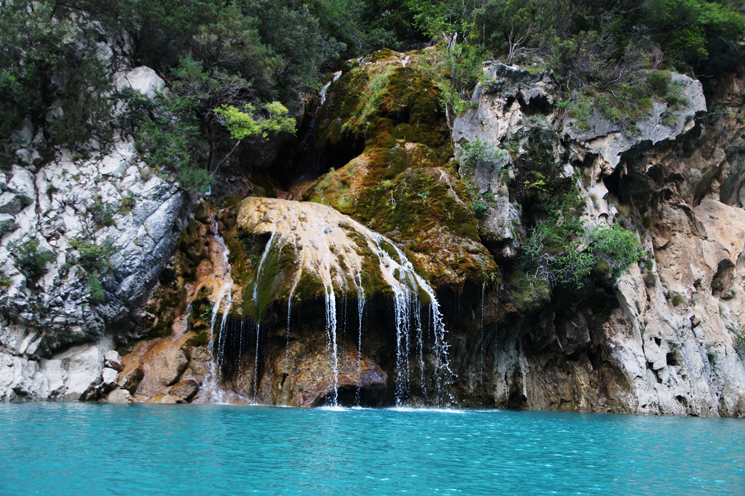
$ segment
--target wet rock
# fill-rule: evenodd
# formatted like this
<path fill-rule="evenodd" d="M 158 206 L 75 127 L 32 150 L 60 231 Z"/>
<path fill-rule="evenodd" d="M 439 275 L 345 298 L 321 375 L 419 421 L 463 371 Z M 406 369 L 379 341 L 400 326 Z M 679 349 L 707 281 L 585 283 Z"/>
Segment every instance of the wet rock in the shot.
<path fill-rule="evenodd" d="M 171 404 L 175 404 L 179 402 L 177 398 L 168 394 L 158 393 L 154 395 L 147 398 L 144 402 L 150 403 Z"/>
<path fill-rule="evenodd" d="M 144 375 L 142 367 L 140 363 L 136 363 L 129 367 L 125 364 L 124 368 L 118 376 L 117 384 L 122 388 L 130 392 L 136 391 L 137 388 Z"/>
<path fill-rule="evenodd" d="M 196 395 L 199 390 L 199 384 L 194 380 L 182 380 L 173 386 L 168 390 L 168 394 L 172 397 L 177 398 L 177 402 L 181 403 L 188 402 Z"/>
<path fill-rule="evenodd" d="M 447 117 L 440 109 L 440 90 L 418 67 L 414 59 L 425 54 L 403 54 L 384 49 L 377 52 L 363 63 L 353 64 L 328 89 L 324 103 L 319 110 L 315 148 L 337 167 L 308 187 L 303 194 L 304 199 L 330 205 L 371 229 L 383 234 L 401 247 L 417 270 L 436 288 L 444 287 L 459 288 L 467 281 L 483 282 L 497 269 L 492 258 L 479 239 L 478 226 L 462 180 L 454 173 Z M 380 104 L 373 108 L 368 104 L 383 94 Z"/>
<path fill-rule="evenodd" d="M 133 399 L 129 391 L 125 389 L 116 389 L 107 395 L 106 401 L 109 403 L 120 404 L 133 402 Z"/>
<path fill-rule="evenodd" d="M 338 374 L 334 375 L 334 357 L 323 335 L 292 342 L 287 349 L 279 351 L 272 358 L 269 368 L 261 380 L 259 397 L 263 403 L 303 407 L 310 407 L 336 388 L 353 387 L 365 388 L 386 383 L 387 375 L 375 362 L 364 356 L 358 361 L 359 355 L 356 347 L 348 343 L 340 343 L 337 354 L 337 366 Z"/>

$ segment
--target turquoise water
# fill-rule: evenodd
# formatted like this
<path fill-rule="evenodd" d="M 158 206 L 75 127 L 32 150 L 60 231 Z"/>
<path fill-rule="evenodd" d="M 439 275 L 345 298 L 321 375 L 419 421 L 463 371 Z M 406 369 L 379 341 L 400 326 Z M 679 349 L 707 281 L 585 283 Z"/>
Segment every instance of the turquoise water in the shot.
<path fill-rule="evenodd" d="M 311 410 L 203 405 L 116 405 L 35 403 L 31 404 L 0 404 L 0 494 L 107 495 L 159 494 L 402 494 L 728 494 L 745 494 L 745 420 L 680 418 L 536 412 L 413 410 Z"/>

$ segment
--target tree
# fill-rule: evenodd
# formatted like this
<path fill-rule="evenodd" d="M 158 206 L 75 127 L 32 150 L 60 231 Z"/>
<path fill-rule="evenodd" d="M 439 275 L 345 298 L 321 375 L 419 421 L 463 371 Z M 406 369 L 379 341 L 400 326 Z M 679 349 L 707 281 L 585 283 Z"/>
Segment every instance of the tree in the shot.
<path fill-rule="evenodd" d="M 266 116 L 258 107 L 247 103 L 242 111 L 231 105 L 224 105 L 214 110 L 230 133 L 231 139 L 237 140 L 228 153 L 219 161 L 212 165 L 210 170 L 214 174 L 229 158 L 244 138 L 252 136 L 260 136 L 266 139 L 270 132 L 286 132 L 295 133 L 295 120 L 288 115 L 288 109 L 278 102 L 273 102 L 266 105 L 264 109 Z"/>
<path fill-rule="evenodd" d="M 537 30 L 542 23 L 539 10 L 534 2 L 529 2 L 513 0 L 490 0 L 488 3 L 474 12 L 474 24 L 472 32 L 482 32 L 482 42 L 489 48 L 496 50 L 502 50 L 506 52 L 507 63 L 511 64 L 519 56 L 529 50 Z"/>

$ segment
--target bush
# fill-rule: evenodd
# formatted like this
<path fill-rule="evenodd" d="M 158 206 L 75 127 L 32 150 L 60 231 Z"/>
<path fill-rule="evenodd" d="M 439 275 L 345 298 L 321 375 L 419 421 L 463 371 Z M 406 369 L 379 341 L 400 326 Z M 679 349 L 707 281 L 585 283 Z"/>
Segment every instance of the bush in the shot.
<path fill-rule="evenodd" d="M 110 226 L 115 224 L 114 217 L 116 210 L 111 204 L 105 203 L 100 200 L 96 200 L 89 210 L 91 213 L 94 221 L 97 226 L 102 227 Z"/>
<path fill-rule="evenodd" d="M 649 74 L 648 80 L 652 90 L 654 93 L 660 96 L 663 96 L 667 94 L 671 78 L 671 73 L 667 69 L 662 71 L 657 71 Z"/>
<path fill-rule="evenodd" d="M 89 301 L 93 303 L 98 304 L 105 302 L 106 296 L 103 287 L 97 277 L 93 274 L 88 274 L 86 278 L 90 292 Z"/>
<path fill-rule="evenodd" d="M 114 254 L 117 250 L 113 245 L 113 241 L 108 237 L 102 245 L 75 239 L 70 240 L 70 245 L 78 251 L 78 255 L 75 262 L 87 271 L 91 273 L 104 273 L 111 270 L 110 256 Z"/>
<path fill-rule="evenodd" d="M 474 211 L 474 215 L 477 217 L 483 217 L 487 214 L 488 208 L 487 204 L 482 201 L 478 200 L 474 202 L 473 201 L 472 206 Z"/>
<path fill-rule="evenodd" d="M 70 241 L 70 245 L 78 251 L 78 256 L 70 263 L 79 265 L 87 272 L 86 279 L 90 293 L 89 302 L 96 304 L 104 303 L 106 296 L 103 287 L 99 280 L 98 275 L 108 273 L 112 268 L 109 258 L 118 250 L 113 246 L 113 242 L 109 237 L 100 245 L 85 241 L 81 241 L 74 239 Z"/>
<path fill-rule="evenodd" d="M 542 278 L 549 283 L 581 287 L 585 278 L 595 269 L 602 273 L 608 273 L 615 278 L 628 266 L 643 259 L 644 253 L 634 234 L 618 225 L 609 228 L 603 224 L 589 232 L 582 228 L 577 219 L 565 221 L 554 219 L 539 222 L 524 245 L 523 265 L 526 270 L 534 272 L 534 276 Z"/>
<path fill-rule="evenodd" d="M 14 242 L 9 245 L 9 249 L 18 264 L 20 271 L 30 280 L 35 281 L 46 272 L 46 264 L 56 258 L 55 254 L 48 250 L 40 248 L 40 243 L 36 239 L 32 239 L 24 243 Z"/>
<path fill-rule="evenodd" d="M 480 166 L 486 166 L 498 170 L 502 167 L 507 152 L 497 149 L 484 140 L 477 139 L 472 142 L 467 142 L 461 145 L 462 155 L 461 153 L 460 162 L 463 167 L 469 171 L 473 171 Z"/>

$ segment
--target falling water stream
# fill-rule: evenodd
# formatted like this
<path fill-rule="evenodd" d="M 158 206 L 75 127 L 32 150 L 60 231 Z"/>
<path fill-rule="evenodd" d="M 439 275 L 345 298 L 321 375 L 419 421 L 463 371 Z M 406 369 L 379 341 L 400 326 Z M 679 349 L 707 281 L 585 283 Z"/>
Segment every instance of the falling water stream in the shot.
<path fill-rule="evenodd" d="M 356 289 L 358 322 L 357 335 L 357 368 L 360 381 L 363 360 L 362 351 L 366 297 L 363 285 L 362 257 L 356 250 L 359 245 L 345 233 L 351 229 L 361 235 L 377 260 L 381 275 L 392 291 L 396 341 L 395 400 L 397 406 L 406 406 L 411 393 L 413 360 L 417 361 L 421 394 L 427 399 L 425 368 L 427 357 L 434 370 L 435 404 L 445 407 L 451 403 L 443 401 L 446 387 L 453 375 L 450 367 L 444 322 L 434 290 L 416 271 L 404 253 L 389 240 L 331 209 L 317 204 L 282 200 L 247 199 L 245 212 L 255 216 L 254 225 L 261 225 L 263 233 L 270 235 L 259 262 L 253 284 L 252 296 L 259 315 L 268 302 L 262 288 L 269 284 L 268 263 L 271 253 L 290 245 L 294 249 L 296 273 L 288 297 L 285 359 L 288 359 L 293 296 L 304 271 L 312 272 L 321 282 L 324 296 L 326 341 L 330 358 L 330 401 L 332 406 L 338 406 L 340 381 L 340 333 L 346 329 L 346 303 L 339 308 L 336 299 Z M 232 280 L 229 267 L 213 311 L 210 331 L 212 339 L 218 314 L 222 310 L 222 331 L 230 309 Z M 221 331 L 217 351 L 211 339 L 210 352 L 214 358 L 210 367 L 210 382 L 216 391 L 227 339 Z M 261 314 L 253 324 L 256 333 L 252 389 L 254 401 L 258 397 L 262 331 Z M 224 250 L 224 258 L 227 265 L 227 247 L 218 232 L 214 238 Z M 427 319 L 423 318 L 422 302 L 427 303 Z M 222 400 L 222 394 L 215 392 L 215 397 Z M 432 342 L 426 351 L 425 346 L 431 338 Z"/>
<path fill-rule="evenodd" d="M 224 355 L 225 329 L 232 303 L 232 287 L 233 283 L 230 264 L 228 259 L 229 251 L 219 231 L 217 222 L 213 215 L 212 226 L 214 233 L 214 238 L 221 250 L 222 259 L 217 261 L 225 272 L 221 279 L 222 283 L 218 292 L 217 298 L 213 305 L 210 322 L 208 348 L 210 357 L 208 374 L 203 387 L 210 392 L 210 402 L 215 403 L 224 403 L 225 395 L 219 384 L 220 372 Z M 215 349 L 215 326 L 222 305 L 223 309 L 220 324 L 218 350 Z"/>

